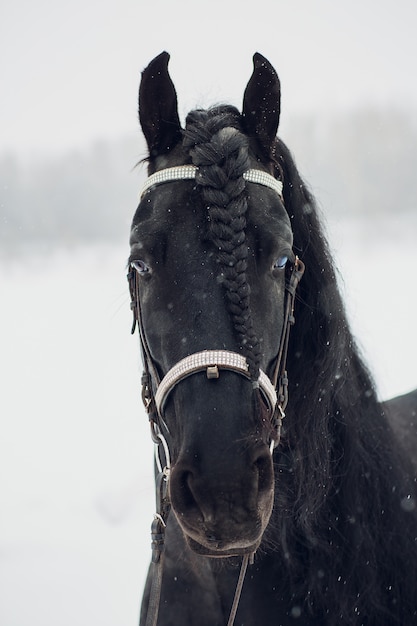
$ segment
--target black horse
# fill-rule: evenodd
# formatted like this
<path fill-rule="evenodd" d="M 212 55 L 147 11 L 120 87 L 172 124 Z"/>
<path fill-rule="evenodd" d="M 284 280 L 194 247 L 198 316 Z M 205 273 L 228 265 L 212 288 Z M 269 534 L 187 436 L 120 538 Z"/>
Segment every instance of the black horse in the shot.
<path fill-rule="evenodd" d="M 149 176 L 132 224 L 129 278 L 135 322 L 139 325 L 144 363 L 143 396 L 150 417 L 154 440 L 159 443 L 157 479 L 158 512 L 153 526 L 154 554 L 142 605 L 141 624 L 184 626 L 223 626 L 234 619 L 230 615 L 241 564 L 250 560 L 233 623 L 244 626 L 285 625 L 417 625 L 417 493 L 411 454 L 416 438 L 415 402 L 409 398 L 400 403 L 403 410 L 409 401 L 409 417 L 399 424 L 402 440 L 396 439 L 394 415 L 399 406 L 379 404 L 371 377 L 360 356 L 348 326 L 331 259 L 312 196 L 298 172 L 288 149 L 277 136 L 280 108 L 280 84 L 274 68 L 259 53 L 254 55 L 254 71 L 245 90 L 242 113 L 228 105 L 190 112 L 183 130 L 178 117 L 176 91 L 168 73 L 169 54 L 161 53 L 143 72 L 139 95 L 139 117 L 149 150 Z M 375 268 L 365 267 L 371 279 Z"/>

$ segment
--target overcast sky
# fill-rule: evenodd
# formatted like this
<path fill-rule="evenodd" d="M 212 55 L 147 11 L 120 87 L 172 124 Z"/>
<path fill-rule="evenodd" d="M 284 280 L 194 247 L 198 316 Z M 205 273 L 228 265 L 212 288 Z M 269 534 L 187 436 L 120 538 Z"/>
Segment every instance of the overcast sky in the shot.
<path fill-rule="evenodd" d="M 109 138 L 136 132 L 136 98 L 140 70 L 157 54 L 165 49 L 171 53 L 171 74 L 177 87 L 182 115 L 196 105 L 208 105 L 218 101 L 228 101 L 240 106 L 244 87 L 252 70 L 252 53 L 258 50 L 270 59 L 282 80 L 284 115 L 295 112 L 314 112 L 320 109 L 336 110 L 368 102 L 380 106 L 392 105 L 416 108 L 417 96 L 416 63 L 417 59 L 416 0 L 265 0 L 261 2 L 226 0 L 116 0 L 0 0 L 0 153 L 10 149 L 22 155 L 60 152 L 73 147 L 83 147 L 96 138 Z"/>

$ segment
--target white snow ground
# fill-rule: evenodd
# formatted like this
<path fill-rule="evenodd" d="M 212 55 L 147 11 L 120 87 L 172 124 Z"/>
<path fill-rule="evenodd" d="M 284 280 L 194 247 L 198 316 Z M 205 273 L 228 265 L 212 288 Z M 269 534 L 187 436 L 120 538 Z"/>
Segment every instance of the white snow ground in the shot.
<path fill-rule="evenodd" d="M 44 258 L 28 257 L 20 263 L 1 262 L 0 391 L 1 436 L 0 441 L 0 625 L 5 626 L 130 626 L 137 624 L 140 599 L 150 553 L 149 528 L 153 509 L 152 448 L 139 395 L 138 337 L 130 337 L 130 315 L 124 266 L 128 247 L 95 247 L 62 252 Z M 382 398 L 417 387 L 417 373 L 414 365 L 417 342 L 416 305 L 417 252 L 415 246 L 417 222 L 411 215 L 377 220 L 378 238 L 373 235 L 371 222 L 348 221 L 330 224 L 333 245 L 341 265 L 352 323 L 376 376 Z"/>

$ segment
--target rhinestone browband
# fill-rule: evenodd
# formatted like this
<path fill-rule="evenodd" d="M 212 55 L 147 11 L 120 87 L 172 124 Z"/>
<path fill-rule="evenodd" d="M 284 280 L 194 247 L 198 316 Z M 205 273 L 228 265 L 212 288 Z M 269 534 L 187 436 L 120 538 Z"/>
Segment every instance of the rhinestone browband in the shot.
<path fill-rule="evenodd" d="M 223 350 L 205 350 L 186 357 L 178 362 L 169 370 L 160 383 L 155 395 L 155 402 L 159 415 L 162 416 L 164 406 L 169 394 L 178 383 L 185 378 L 195 373 L 206 370 L 208 378 L 219 378 L 219 369 L 224 369 L 240 373 L 249 379 L 248 366 L 246 360 L 242 355 L 234 352 Z M 277 395 L 274 387 L 267 375 L 260 369 L 260 374 L 258 379 L 259 387 L 267 400 L 272 412 L 277 404 Z"/>
<path fill-rule="evenodd" d="M 183 165 L 164 169 L 157 172 L 148 177 L 143 186 L 140 193 L 140 199 L 144 195 L 146 191 L 153 186 L 168 182 L 183 180 L 190 180 L 195 179 L 198 168 L 193 165 Z M 259 184 L 274 190 L 282 200 L 282 192 L 283 186 L 282 181 L 277 180 L 268 173 L 258 169 L 250 169 L 243 173 L 243 178 L 248 182 Z"/>

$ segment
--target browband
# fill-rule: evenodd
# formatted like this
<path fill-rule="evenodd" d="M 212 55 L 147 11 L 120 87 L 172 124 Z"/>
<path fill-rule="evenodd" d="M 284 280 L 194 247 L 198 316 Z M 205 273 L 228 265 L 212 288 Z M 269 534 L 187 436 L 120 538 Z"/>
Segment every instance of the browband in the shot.
<path fill-rule="evenodd" d="M 156 172 L 148 177 L 143 186 L 140 193 L 140 199 L 144 195 L 146 191 L 153 186 L 168 182 L 183 180 L 192 180 L 196 178 L 198 168 L 193 165 L 184 165 L 164 169 Z M 243 173 L 243 178 L 248 182 L 260 184 L 273 190 L 282 198 L 283 183 L 264 171 L 257 169 L 250 169 Z"/>

